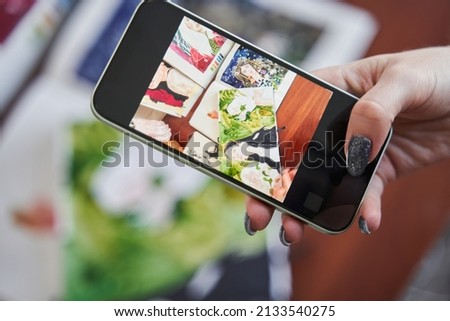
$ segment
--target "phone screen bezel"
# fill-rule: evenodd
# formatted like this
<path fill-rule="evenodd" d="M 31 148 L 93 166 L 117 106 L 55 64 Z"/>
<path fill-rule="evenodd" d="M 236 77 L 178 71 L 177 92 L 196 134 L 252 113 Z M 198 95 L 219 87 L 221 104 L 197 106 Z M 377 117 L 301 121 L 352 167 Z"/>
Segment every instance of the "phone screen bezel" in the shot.
<path fill-rule="evenodd" d="M 367 167 L 365 172 L 361 177 L 351 178 L 340 163 L 339 168 L 328 168 L 304 169 L 302 182 L 295 184 L 294 188 L 299 191 L 297 197 L 291 197 L 283 203 L 252 188 L 226 175 L 131 128 L 129 124 L 179 25 L 182 19 L 186 16 L 223 35 L 232 41 L 237 42 L 271 59 L 278 64 L 315 83 L 333 92 L 330 100 L 320 121 L 312 140 L 327 145 L 326 132 L 336 133 L 337 139 L 344 139 L 347 125 L 351 110 L 357 98 L 274 56 L 238 37 L 168 1 L 144 1 L 137 8 L 115 52 L 97 85 L 92 98 L 91 106 L 95 115 L 100 119 L 180 161 L 198 169 L 272 205 L 281 211 L 292 215 L 321 231 L 333 234 L 345 231 L 352 223 L 360 206 L 363 197 L 377 167 L 381 154 Z M 351 207 L 330 206 L 334 213 L 323 215 L 326 219 L 317 220 L 318 214 L 302 205 L 307 195 L 311 190 L 320 195 L 326 189 L 332 192 L 334 198 L 342 199 L 348 197 Z M 349 191 L 347 186 L 339 188 L 340 183 L 329 182 L 332 175 L 344 177 L 355 190 Z M 308 157 L 315 151 L 310 147 L 304 156 Z M 343 149 L 337 151 L 342 159 Z M 349 197 L 349 192 L 358 194 Z"/>

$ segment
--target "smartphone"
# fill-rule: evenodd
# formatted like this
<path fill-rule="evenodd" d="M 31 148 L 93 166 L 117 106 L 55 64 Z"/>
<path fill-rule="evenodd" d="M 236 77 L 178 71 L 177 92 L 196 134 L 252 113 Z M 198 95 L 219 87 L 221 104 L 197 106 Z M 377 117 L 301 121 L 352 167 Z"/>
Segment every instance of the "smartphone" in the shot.
<path fill-rule="evenodd" d="M 344 150 L 345 135 L 350 114 L 357 98 L 313 76 L 182 8 L 168 1 L 142 1 L 136 10 L 117 48 L 96 87 L 92 100 L 92 111 L 99 119 L 162 152 L 273 206 L 282 212 L 286 213 L 323 232 L 335 234 L 345 231 L 352 223 L 379 162 L 384 149 L 360 177 L 352 177 L 347 172 Z"/>

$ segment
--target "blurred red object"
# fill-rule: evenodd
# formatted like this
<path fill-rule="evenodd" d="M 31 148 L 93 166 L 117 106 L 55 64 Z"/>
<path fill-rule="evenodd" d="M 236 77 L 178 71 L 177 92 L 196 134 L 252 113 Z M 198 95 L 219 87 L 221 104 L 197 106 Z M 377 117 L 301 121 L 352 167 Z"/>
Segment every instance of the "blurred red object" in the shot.
<path fill-rule="evenodd" d="M 55 213 L 54 209 L 52 205 L 49 201 L 39 200 L 30 205 L 29 207 L 23 209 L 19 209 L 13 212 L 14 221 L 18 226 L 37 232 L 52 232 L 55 227 Z"/>
<path fill-rule="evenodd" d="M 0 0 L 0 44 L 4 42 L 14 29 L 20 21 L 26 14 L 34 4 L 35 4 L 36 0 Z"/>

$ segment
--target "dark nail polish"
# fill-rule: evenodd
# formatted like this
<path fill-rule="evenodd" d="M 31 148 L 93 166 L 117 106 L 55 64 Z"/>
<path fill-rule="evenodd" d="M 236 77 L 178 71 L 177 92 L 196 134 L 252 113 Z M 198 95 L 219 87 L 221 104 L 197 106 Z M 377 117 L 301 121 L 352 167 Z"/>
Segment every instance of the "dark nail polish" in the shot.
<path fill-rule="evenodd" d="M 284 246 L 290 246 L 291 244 L 291 242 L 288 242 L 285 237 L 285 230 L 283 226 L 280 229 L 279 235 L 280 241 Z"/>
<path fill-rule="evenodd" d="M 368 227 L 367 222 L 363 219 L 365 218 L 360 217 L 358 221 L 359 226 L 360 230 L 363 234 L 370 235 L 371 233 L 371 232 Z"/>
<path fill-rule="evenodd" d="M 248 235 L 252 236 L 257 232 L 253 230 L 250 225 L 250 219 L 247 213 L 245 213 L 245 217 L 244 224 L 245 230 Z"/>
<path fill-rule="evenodd" d="M 347 165 L 348 173 L 352 176 L 359 176 L 363 174 L 366 167 L 367 166 L 372 149 L 372 144 L 371 140 L 363 136 L 354 136 L 350 141 L 348 150 L 348 154 Z"/>

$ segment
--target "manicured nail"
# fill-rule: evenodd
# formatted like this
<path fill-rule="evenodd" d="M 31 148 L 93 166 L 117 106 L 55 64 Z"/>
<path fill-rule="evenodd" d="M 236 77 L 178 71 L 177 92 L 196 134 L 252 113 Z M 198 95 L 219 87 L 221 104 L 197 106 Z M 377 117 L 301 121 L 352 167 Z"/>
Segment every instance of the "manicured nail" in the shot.
<path fill-rule="evenodd" d="M 366 167 L 367 166 L 372 149 L 372 144 L 371 140 L 363 136 L 353 136 L 350 141 L 348 151 L 348 157 L 347 161 L 348 173 L 352 176 L 359 176 L 363 174 Z"/>
<path fill-rule="evenodd" d="M 360 216 L 358 222 L 361 233 L 368 235 L 372 234 L 368 227 L 367 223 L 365 219 L 361 217 Z"/>
<path fill-rule="evenodd" d="M 285 237 L 285 230 L 283 226 L 281 226 L 279 234 L 280 242 L 285 246 L 290 246 L 291 244 L 291 242 L 288 242 Z"/>
<path fill-rule="evenodd" d="M 252 236 L 257 232 L 251 228 L 250 223 L 250 218 L 247 213 L 245 213 L 245 217 L 244 224 L 245 230 L 248 235 Z"/>

